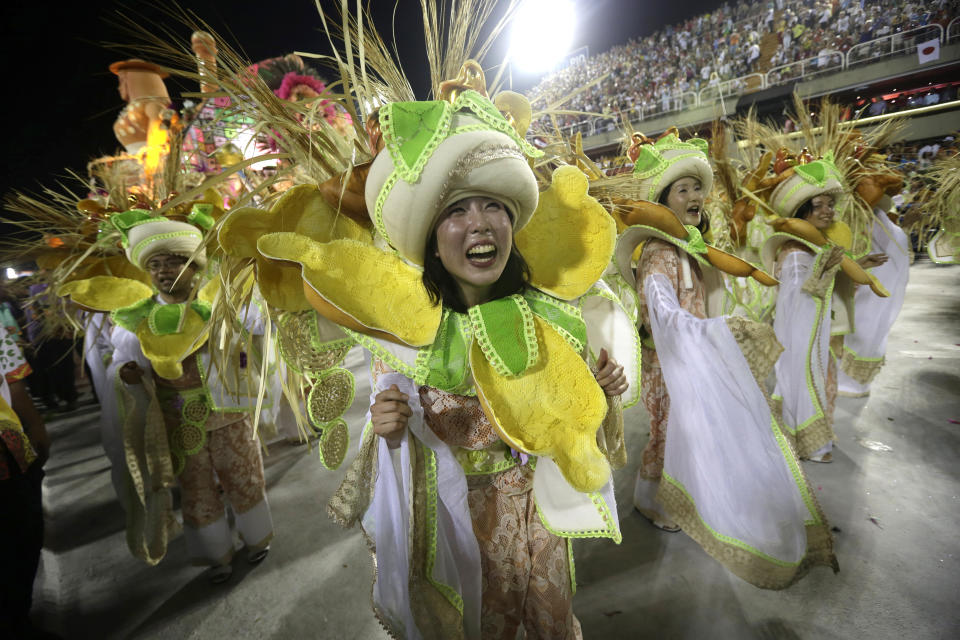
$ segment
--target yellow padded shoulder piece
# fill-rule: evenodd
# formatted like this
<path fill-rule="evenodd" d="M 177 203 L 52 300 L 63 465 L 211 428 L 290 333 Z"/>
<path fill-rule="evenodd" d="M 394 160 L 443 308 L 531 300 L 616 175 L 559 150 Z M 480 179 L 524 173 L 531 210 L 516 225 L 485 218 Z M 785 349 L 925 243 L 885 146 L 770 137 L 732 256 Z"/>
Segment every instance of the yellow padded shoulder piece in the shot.
<path fill-rule="evenodd" d="M 137 329 L 136 334 L 144 354 L 150 361 L 155 372 L 160 376 L 167 379 L 176 379 L 184 375 L 181 362 L 205 343 L 208 337 L 207 323 L 194 311 L 187 306 L 183 326 L 181 332 L 165 335 L 155 335 L 144 320 Z"/>
<path fill-rule="evenodd" d="M 847 224 L 836 219 L 825 231 L 824 234 L 830 241 L 848 251 L 852 248 L 853 240 L 853 236 L 852 231 Z"/>
<path fill-rule="evenodd" d="M 108 312 L 127 307 L 153 295 L 153 289 L 149 286 L 140 281 L 112 276 L 96 276 L 83 280 L 71 281 L 59 287 L 56 295 L 63 297 L 70 297 L 74 303 L 87 310 L 98 312 Z"/>
<path fill-rule="evenodd" d="M 415 347 L 432 345 L 439 327 L 442 311 L 441 306 L 432 304 L 421 280 L 421 272 L 393 254 L 381 250 L 370 244 L 349 239 L 343 239 L 322 243 L 294 233 L 274 233 L 262 237 L 257 245 L 261 254 L 271 259 L 297 263 L 302 271 L 302 287 L 313 308 L 333 322 L 361 332 Z"/>
<path fill-rule="evenodd" d="M 600 489 L 610 477 L 610 466 L 597 445 L 596 434 L 606 414 L 608 406 L 604 394 L 587 365 L 565 340 L 541 318 L 534 316 L 540 354 L 537 364 L 518 377 L 503 377 L 493 369 L 476 341 L 472 344 L 470 362 L 479 400 L 485 413 L 503 440 L 514 448 L 533 454 L 551 457 L 572 487 L 582 492 L 592 492 Z"/>
<path fill-rule="evenodd" d="M 516 245 L 531 269 L 531 284 L 542 291 L 565 300 L 571 300 L 584 294 L 600 278 L 612 257 L 616 241 L 616 223 L 597 200 L 588 195 L 588 178 L 574 166 L 563 166 L 553 173 L 551 187 L 540 195 L 537 209 L 528 224 L 516 234 Z"/>
<path fill-rule="evenodd" d="M 230 212 L 220 229 L 218 239 L 221 246 L 228 255 L 241 258 L 255 258 L 257 262 L 257 279 L 264 299 L 273 306 L 286 311 L 301 311 L 309 309 L 310 305 L 304 296 L 299 269 L 292 265 L 272 262 L 257 251 L 257 241 L 266 234 L 291 232 L 317 242 L 325 242 L 344 238 L 366 243 L 372 243 L 371 233 L 345 215 L 339 213 L 327 203 L 318 187 L 311 185 L 299 185 L 288 190 L 269 211 L 250 207 L 239 208 Z"/>

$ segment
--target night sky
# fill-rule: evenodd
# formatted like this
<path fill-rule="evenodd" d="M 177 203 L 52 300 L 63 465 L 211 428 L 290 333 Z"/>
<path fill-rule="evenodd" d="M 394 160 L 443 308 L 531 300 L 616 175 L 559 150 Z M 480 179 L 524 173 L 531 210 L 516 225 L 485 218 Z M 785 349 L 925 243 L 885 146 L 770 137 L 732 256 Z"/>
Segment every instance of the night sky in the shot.
<path fill-rule="evenodd" d="M 4 92 L 6 133 L 0 194 L 15 189 L 37 193 L 42 186 L 53 186 L 68 168 L 84 175 L 87 161 L 116 151 L 119 146 L 112 134 L 112 122 L 123 104 L 117 92 L 115 76 L 106 69 L 111 62 L 133 56 L 106 49 L 104 43 L 132 44 L 132 37 L 116 26 L 117 10 L 132 16 L 142 16 L 145 23 L 177 24 L 153 5 L 141 2 L 53 3 L 36 0 L 2 3 L 2 39 L 5 50 Z M 252 61 L 296 51 L 329 52 L 317 12 L 312 0 L 222 0 L 218 2 L 204 1 L 183 3 Z M 631 0 L 575 0 L 579 17 L 575 47 L 587 45 L 592 53 L 601 52 L 634 36 L 645 35 L 666 24 L 673 24 L 722 4 L 717 0 L 690 0 L 681 3 Z M 418 0 L 399 0 L 396 18 L 398 45 L 406 71 L 422 99 L 428 88 Z M 374 17 L 381 34 L 390 34 L 394 3 L 387 0 L 373 0 Z M 180 87 L 168 79 L 168 90 L 174 99 L 180 91 L 196 91 L 196 87 Z M 532 79 L 513 76 L 518 89 L 531 85 Z M 487 61 L 493 64 L 501 59 L 503 48 Z M 177 27 L 185 41 L 189 36 L 187 29 Z M 322 6 L 335 6 L 328 0 L 323 0 Z"/>

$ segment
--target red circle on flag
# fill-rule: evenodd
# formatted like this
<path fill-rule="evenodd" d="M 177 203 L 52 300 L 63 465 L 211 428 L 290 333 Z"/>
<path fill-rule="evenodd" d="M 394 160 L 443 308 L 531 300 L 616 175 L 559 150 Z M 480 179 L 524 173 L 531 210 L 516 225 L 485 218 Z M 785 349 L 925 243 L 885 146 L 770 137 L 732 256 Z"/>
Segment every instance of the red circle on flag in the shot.
<path fill-rule="evenodd" d="M 933 53 L 935 51 L 935 47 L 931 46 L 929 46 L 922 49 L 922 53 L 925 55 L 929 55 Z"/>

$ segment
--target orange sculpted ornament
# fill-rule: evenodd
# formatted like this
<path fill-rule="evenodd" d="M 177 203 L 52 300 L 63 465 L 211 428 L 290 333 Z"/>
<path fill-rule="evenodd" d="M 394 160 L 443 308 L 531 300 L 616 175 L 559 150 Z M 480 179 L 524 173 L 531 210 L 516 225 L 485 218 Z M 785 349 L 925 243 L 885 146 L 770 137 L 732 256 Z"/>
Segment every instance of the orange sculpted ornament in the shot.
<path fill-rule="evenodd" d="M 171 101 L 163 80 L 169 75 L 156 65 L 139 59 L 132 59 L 112 63 L 109 70 L 118 76 L 118 89 L 121 97 L 127 103 L 116 119 L 113 128 L 115 136 L 129 154 L 135 154 L 147 145 L 148 133 L 152 126 L 156 129 L 162 121 L 163 116 Z"/>

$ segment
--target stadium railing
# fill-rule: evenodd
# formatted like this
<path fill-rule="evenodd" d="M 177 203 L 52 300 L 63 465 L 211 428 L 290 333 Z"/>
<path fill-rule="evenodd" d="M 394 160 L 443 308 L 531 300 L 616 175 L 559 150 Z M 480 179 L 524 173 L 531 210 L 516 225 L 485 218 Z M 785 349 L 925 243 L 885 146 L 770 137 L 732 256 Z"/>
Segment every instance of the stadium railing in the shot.
<path fill-rule="evenodd" d="M 939 24 L 934 23 L 905 31 L 891 34 L 852 46 L 847 52 L 845 64 L 846 68 L 867 62 L 873 62 L 880 58 L 908 53 L 915 49 L 918 42 L 923 42 L 936 38 L 944 43 L 944 28 Z"/>
<path fill-rule="evenodd" d="M 845 53 L 838 50 L 828 50 L 809 58 L 773 67 L 765 73 L 755 73 L 711 84 L 697 92 L 690 91 L 671 95 L 666 105 L 662 96 L 646 107 L 639 106 L 623 111 L 617 111 L 604 116 L 597 116 L 560 128 L 565 135 L 580 133 L 585 136 L 590 136 L 607 129 L 622 117 L 634 123 L 665 114 L 708 105 L 722 98 L 736 97 L 751 91 L 757 91 L 788 82 L 807 80 L 819 75 L 840 71 L 865 62 L 874 62 L 885 57 L 911 53 L 918 43 L 937 38 L 944 44 L 960 39 L 960 16 L 952 20 L 945 29 L 936 23 L 897 33 L 891 34 L 855 45 Z"/>
<path fill-rule="evenodd" d="M 960 16 L 959 16 L 952 19 L 947 25 L 944 43 L 949 43 L 956 39 L 960 39 Z"/>

